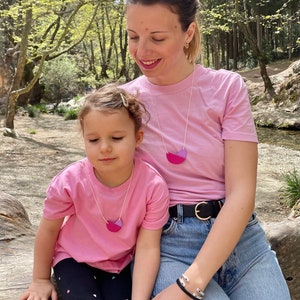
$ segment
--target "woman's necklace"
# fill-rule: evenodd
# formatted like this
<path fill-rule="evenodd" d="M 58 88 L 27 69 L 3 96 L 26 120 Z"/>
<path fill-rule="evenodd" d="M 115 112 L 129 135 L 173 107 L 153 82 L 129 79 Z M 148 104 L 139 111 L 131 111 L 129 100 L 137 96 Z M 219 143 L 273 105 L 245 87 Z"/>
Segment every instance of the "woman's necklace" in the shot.
<path fill-rule="evenodd" d="M 130 176 L 130 179 L 122 205 L 118 219 L 114 221 L 111 220 L 107 220 L 104 215 L 102 207 L 100 201 L 97 201 L 93 187 L 90 180 L 89 181 L 91 190 L 92 190 L 93 197 L 97 206 L 99 212 L 102 218 L 106 224 L 106 227 L 109 231 L 113 232 L 117 232 L 122 228 L 123 224 L 122 218 L 123 212 L 126 202 L 129 190 L 130 190 L 132 181 L 133 173 L 133 169 Z"/>
<path fill-rule="evenodd" d="M 150 94 L 152 105 L 153 105 L 156 112 L 156 116 L 159 129 L 159 131 L 165 151 L 167 160 L 171 163 L 174 164 L 179 164 L 183 163 L 186 159 L 187 156 L 186 143 L 187 132 L 189 123 L 189 118 L 192 95 L 192 91 L 194 82 L 194 77 L 195 69 L 193 69 L 192 82 L 190 90 L 190 94 L 187 113 L 186 120 L 184 135 L 183 144 L 180 150 L 176 152 L 171 152 L 167 150 L 166 143 L 163 135 L 162 132 L 160 123 L 156 107 L 153 100 L 151 93 Z"/>

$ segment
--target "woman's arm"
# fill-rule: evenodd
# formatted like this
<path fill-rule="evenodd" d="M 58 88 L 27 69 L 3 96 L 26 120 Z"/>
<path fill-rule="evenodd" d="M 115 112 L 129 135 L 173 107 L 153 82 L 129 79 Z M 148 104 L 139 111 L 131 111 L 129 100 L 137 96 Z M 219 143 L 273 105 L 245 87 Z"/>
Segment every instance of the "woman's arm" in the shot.
<path fill-rule="evenodd" d="M 134 265 L 133 277 L 132 300 L 149 300 L 152 292 L 157 274 L 159 268 L 160 258 L 160 246 L 161 230 L 148 230 L 141 228 L 139 233 L 136 247 L 136 251 Z"/>
<path fill-rule="evenodd" d="M 51 282 L 51 268 L 55 244 L 62 224 L 64 219 L 53 220 L 49 220 L 42 218 L 36 235 L 34 251 L 34 264 L 33 271 L 32 282 L 27 290 L 23 295 L 20 300 L 25 300 L 34 295 L 34 299 L 39 300 L 48 299 L 50 296 L 52 300 L 57 300 L 57 294 L 53 285 Z"/>
<path fill-rule="evenodd" d="M 203 246 L 192 264 L 185 272 L 190 281 L 186 289 L 191 292 L 195 291 L 197 287 L 204 290 L 213 276 L 224 263 L 237 244 L 254 210 L 256 189 L 257 164 L 258 154 L 256 143 L 239 141 L 225 141 L 225 178 L 226 200 Z M 154 300 L 184 300 L 190 298 L 182 292 L 176 284 L 173 285 L 161 292 Z"/>

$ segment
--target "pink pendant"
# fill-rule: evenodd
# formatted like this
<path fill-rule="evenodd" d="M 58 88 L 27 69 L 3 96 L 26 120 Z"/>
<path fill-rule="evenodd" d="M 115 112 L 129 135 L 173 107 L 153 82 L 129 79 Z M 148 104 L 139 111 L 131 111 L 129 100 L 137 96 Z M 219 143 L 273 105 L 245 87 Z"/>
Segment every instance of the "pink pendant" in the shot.
<path fill-rule="evenodd" d="M 182 148 L 181 150 L 176 153 L 167 152 L 166 155 L 168 161 L 173 164 L 180 164 L 184 162 L 187 156 L 187 152 L 186 149 Z"/>
<path fill-rule="evenodd" d="M 117 232 L 121 229 L 123 224 L 122 223 L 121 219 L 118 219 L 118 220 L 114 222 L 110 221 L 108 221 L 108 223 L 106 225 L 107 229 L 112 232 Z"/>

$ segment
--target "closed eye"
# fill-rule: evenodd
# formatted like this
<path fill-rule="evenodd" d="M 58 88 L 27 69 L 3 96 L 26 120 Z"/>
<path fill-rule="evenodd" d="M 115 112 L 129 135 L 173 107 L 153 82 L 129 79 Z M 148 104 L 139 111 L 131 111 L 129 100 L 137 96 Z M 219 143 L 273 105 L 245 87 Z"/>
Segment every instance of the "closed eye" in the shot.
<path fill-rule="evenodd" d="M 91 143 L 95 143 L 99 141 L 99 139 L 89 139 L 88 141 Z"/>
<path fill-rule="evenodd" d="M 125 137 L 112 137 L 113 140 L 118 141 L 123 139 Z"/>

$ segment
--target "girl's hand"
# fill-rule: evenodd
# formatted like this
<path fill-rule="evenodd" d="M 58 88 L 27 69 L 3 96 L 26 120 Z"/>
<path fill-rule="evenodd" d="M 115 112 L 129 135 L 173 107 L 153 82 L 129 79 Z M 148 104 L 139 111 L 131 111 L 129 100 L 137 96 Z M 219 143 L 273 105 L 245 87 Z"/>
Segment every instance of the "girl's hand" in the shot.
<path fill-rule="evenodd" d="M 54 286 L 51 281 L 51 280 L 44 279 L 40 279 L 32 282 L 25 293 L 21 296 L 20 300 L 48 300 L 49 298 L 53 300 L 58 300 L 57 292 L 56 291 Z"/>

